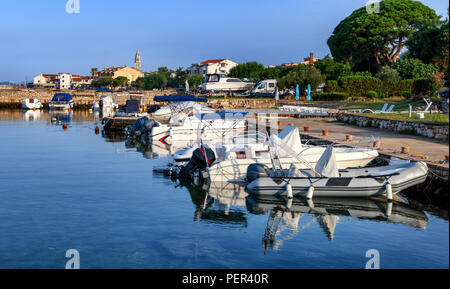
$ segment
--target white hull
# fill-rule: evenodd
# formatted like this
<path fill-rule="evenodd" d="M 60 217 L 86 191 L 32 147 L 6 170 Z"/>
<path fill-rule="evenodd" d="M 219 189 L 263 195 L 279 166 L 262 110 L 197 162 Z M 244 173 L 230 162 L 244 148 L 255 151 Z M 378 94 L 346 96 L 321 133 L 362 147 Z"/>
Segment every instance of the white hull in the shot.
<path fill-rule="evenodd" d="M 350 169 L 340 172 L 340 177 L 331 178 L 327 177 L 292 177 L 289 181 L 292 188 L 293 196 L 306 196 L 312 182 L 314 189 L 314 197 L 370 197 L 385 194 L 387 181 L 391 185 L 392 193 L 395 194 L 407 188 L 424 182 L 428 173 L 428 169 L 426 164 L 422 162 L 417 162 L 399 166 L 386 166 L 357 169 Z M 280 178 L 262 177 L 256 179 L 249 184 L 247 188 L 252 194 L 261 195 L 286 196 L 286 187 L 288 178 Z M 392 170 L 396 174 L 389 174 Z M 386 171 L 386 175 L 382 174 Z"/>
<path fill-rule="evenodd" d="M 43 107 L 43 106 L 40 101 L 41 100 L 35 99 L 33 99 L 30 103 L 30 99 L 24 99 L 26 100 L 22 101 L 22 108 L 25 109 L 39 109 Z"/>
<path fill-rule="evenodd" d="M 214 182 L 245 181 L 248 166 L 251 164 L 260 163 L 272 167 L 272 163 L 270 158 L 253 158 L 239 159 L 229 159 L 218 162 L 207 168 L 209 181 Z M 363 167 L 370 163 L 375 158 L 379 155 L 376 150 L 364 150 L 352 151 L 352 149 L 342 148 L 338 148 L 336 154 L 336 159 L 339 169 L 342 169 L 354 167 Z M 309 150 L 307 154 L 302 154 L 303 159 L 307 161 L 314 168 L 325 149 L 326 148 L 319 147 Z M 290 164 L 295 164 L 300 169 L 307 169 L 308 167 L 305 163 L 294 157 L 281 157 L 280 159 L 285 168 L 289 168 Z"/>
<path fill-rule="evenodd" d="M 71 110 L 74 106 L 74 103 L 72 99 L 70 102 L 61 103 L 53 102 L 49 103 L 49 109 L 52 110 L 68 110 L 70 108 Z"/>
<path fill-rule="evenodd" d="M 213 140 L 219 140 L 223 136 L 229 137 L 229 135 L 236 135 L 245 131 L 245 126 L 237 127 L 233 129 L 224 128 L 220 129 L 205 129 L 200 133 L 197 127 L 188 128 L 180 126 L 160 126 L 158 127 L 153 127 L 151 133 L 149 137 L 151 141 L 163 141 L 169 143 L 176 141 L 190 140 L 194 140 L 201 139 L 206 141 Z"/>

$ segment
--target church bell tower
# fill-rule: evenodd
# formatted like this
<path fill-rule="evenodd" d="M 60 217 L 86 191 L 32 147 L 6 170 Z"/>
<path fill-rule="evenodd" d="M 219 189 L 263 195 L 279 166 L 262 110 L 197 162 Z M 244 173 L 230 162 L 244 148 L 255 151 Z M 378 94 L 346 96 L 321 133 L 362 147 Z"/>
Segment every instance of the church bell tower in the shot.
<path fill-rule="evenodd" d="M 140 54 L 139 50 L 137 50 L 135 58 L 135 68 L 140 71 L 142 71 L 142 67 Z"/>

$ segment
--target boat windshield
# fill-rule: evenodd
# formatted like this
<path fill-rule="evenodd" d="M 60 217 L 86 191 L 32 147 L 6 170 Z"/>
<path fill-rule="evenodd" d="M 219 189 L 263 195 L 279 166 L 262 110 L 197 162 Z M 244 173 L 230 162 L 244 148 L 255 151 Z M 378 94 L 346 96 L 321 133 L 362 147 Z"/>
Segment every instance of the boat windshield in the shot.
<path fill-rule="evenodd" d="M 217 74 L 210 74 L 212 75 L 208 75 L 207 80 L 207 82 L 219 82 L 219 75 Z"/>

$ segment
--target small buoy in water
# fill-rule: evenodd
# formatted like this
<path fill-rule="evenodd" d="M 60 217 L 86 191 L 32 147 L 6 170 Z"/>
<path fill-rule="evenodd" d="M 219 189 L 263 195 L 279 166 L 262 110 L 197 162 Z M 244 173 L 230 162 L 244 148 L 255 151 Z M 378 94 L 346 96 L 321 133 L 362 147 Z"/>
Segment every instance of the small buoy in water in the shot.
<path fill-rule="evenodd" d="M 91 109 L 89 109 L 89 113 L 92 113 L 94 111 Z"/>
<path fill-rule="evenodd" d="M 65 131 L 67 128 L 67 124 L 63 124 L 63 126 L 62 126 Z"/>
<path fill-rule="evenodd" d="M 68 112 L 71 112 L 71 108 L 68 108 Z"/>
<path fill-rule="evenodd" d="M 99 126 L 95 127 L 95 134 L 99 134 L 99 127 L 97 127 Z"/>
<path fill-rule="evenodd" d="M 59 121 L 58 120 L 58 124 L 61 124 L 63 122 Z"/>
<path fill-rule="evenodd" d="M 51 122 L 56 122 L 56 118 L 52 117 L 51 120 Z"/>
<path fill-rule="evenodd" d="M 33 108 L 33 111 L 36 111 L 36 108 Z"/>

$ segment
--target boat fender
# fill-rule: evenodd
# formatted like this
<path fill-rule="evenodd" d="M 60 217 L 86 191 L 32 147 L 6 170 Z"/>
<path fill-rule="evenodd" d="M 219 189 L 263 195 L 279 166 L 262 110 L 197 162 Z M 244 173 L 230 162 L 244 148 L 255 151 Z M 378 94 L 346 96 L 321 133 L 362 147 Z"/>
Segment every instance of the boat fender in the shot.
<path fill-rule="evenodd" d="M 255 164 L 250 164 L 247 169 L 247 175 L 246 173 L 247 180 L 250 184 L 252 182 L 256 179 L 262 177 L 268 177 L 269 175 L 269 169 L 266 165 L 258 163 L 253 163 Z"/>
<path fill-rule="evenodd" d="M 308 191 L 306 197 L 309 201 L 310 200 L 313 198 L 314 191 L 314 187 L 312 186 L 311 185 L 308 189 Z"/>
<path fill-rule="evenodd" d="M 293 199 L 293 195 L 292 186 L 290 183 L 287 183 L 286 186 L 286 191 L 288 199 Z"/>
<path fill-rule="evenodd" d="M 392 186 L 388 181 L 385 186 L 386 188 L 386 194 L 387 202 L 393 202 L 393 199 Z"/>

